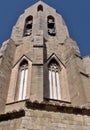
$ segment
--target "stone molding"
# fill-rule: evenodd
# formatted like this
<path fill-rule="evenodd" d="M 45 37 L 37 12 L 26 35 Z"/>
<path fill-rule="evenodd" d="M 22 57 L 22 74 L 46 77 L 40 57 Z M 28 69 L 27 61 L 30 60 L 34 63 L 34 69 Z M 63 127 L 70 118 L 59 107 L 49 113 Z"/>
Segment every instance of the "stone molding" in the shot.
<path fill-rule="evenodd" d="M 50 102 L 46 102 L 44 101 L 40 103 L 37 101 L 32 102 L 29 100 L 28 99 L 25 103 L 25 107 L 28 109 L 36 110 L 40 110 L 44 111 L 42 110 L 49 111 L 58 112 L 70 114 L 74 114 L 77 115 L 77 114 L 81 115 L 85 115 L 90 116 L 90 106 L 86 107 L 88 106 L 80 106 L 82 107 L 78 106 L 74 106 L 70 104 L 62 103 Z M 25 116 L 25 109 L 22 109 L 17 111 L 15 110 L 11 112 L 8 112 L 0 115 L 0 122 L 4 121 L 11 120 L 23 117 Z"/>
<path fill-rule="evenodd" d="M 3 114 L 0 115 L 0 122 L 5 121 L 11 120 L 25 116 L 25 111 L 26 110 L 22 109 L 18 111 L 14 111 Z"/>
<path fill-rule="evenodd" d="M 70 104 L 61 103 L 49 102 L 43 102 L 39 103 L 38 101 L 30 102 L 32 101 L 28 100 L 26 102 L 26 108 L 36 110 L 34 109 L 43 110 L 50 111 L 59 112 L 73 114 L 77 114 L 90 116 L 90 107 L 80 106 L 74 106 Z"/>

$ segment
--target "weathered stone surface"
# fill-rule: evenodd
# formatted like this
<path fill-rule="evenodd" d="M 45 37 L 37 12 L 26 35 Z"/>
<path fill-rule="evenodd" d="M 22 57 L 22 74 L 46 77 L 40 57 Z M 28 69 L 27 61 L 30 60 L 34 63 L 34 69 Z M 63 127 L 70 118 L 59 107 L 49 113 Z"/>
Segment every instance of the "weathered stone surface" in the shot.
<path fill-rule="evenodd" d="M 70 105 L 56 105 L 50 104 L 51 108 L 50 106 L 50 110 L 46 108 L 49 104 L 44 102 L 45 103 L 38 103 L 28 101 L 27 103 L 26 101 L 26 108 L 22 110 L 16 111 L 11 112 L 0 115 L 0 130 L 6 130 L 4 129 L 15 130 L 47 130 L 45 129 L 54 130 L 58 130 L 56 129 L 63 130 L 67 130 L 65 129 L 71 130 L 75 130 L 75 128 L 81 130 L 89 130 L 90 128 L 90 115 L 87 114 L 83 115 L 80 111 L 83 111 L 83 108 L 78 107 L 76 108 Z M 57 108 L 55 107 L 59 106 L 60 111 L 54 111 L 53 107 Z M 85 111 L 90 114 L 90 109 L 84 108 Z M 71 113 L 68 113 L 68 108 L 73 110 L 72 111 Z M 75 112 L 76 109 L 79 109 L 76 114 Z M 42 106 L 43 104 L 43 108 Z M 62 109 L 62 113 L 61 111 Z"/>
<path fill-rule="evenodd" d="M 39 1 L 34 5 L 27 9 L 25 11 L 19 18 L 17 22 L 12 31 L 11 37 L 8 41 L 4 42 L 0 50 L 0 115 L 0 130 L 59 130 L 89 130 L 90 128 L 90 56 L 82 58 L 80 55 L 80 52 L 77 43 L 70 38 L 67 27 L 61 15 L 60 15 L 52 8 L 41 1 Z M 56 61 L 58 65 L 58 69 L 60 84 L 60 96 L 61 96 L 60 100 L 50 99 L 50 91 L 49 66 L 52 61 Z M 21 69 L 20 66 L 23 60 L 26 60 L 28 65 L 27 66 L 28 72 L 26 88 L 25 99 L 23 100 L 19 100 L 18 97 L 20 90 L 20 80 L 21 70 L 24 66 Z M 48 33 L 48 24 L 47 20 L 48 16 L 52 17 L 53 16 L 55 20 L 55 26 L 54 28 L 56 33 L 55 36 L 50 36 Z M 25 21 L 28 16 L 33 16 L 32 30 L 30 36 L 24 36 L 24 33 L 26 25 Z M 42 6 L 43 10 L 38 10 L 38 5 Z M 21 85 L 25 83 L 25 76 Z M 23 112 L 18 110 L 23 109 Z M 24 74 L 26 73 L 24 70 Z"/>
<path fill-rule="evenodd" d="M 6 41 L 8 42 L 4 44 L 1 49 L 2 55 L 2 61 L 0 65 L 0 112 L 3 112 L 5 109 L 5 105 L 7 97 L 9 84 L 10 78 L 12 67 L 14 57 L 15 47 L 16 47 L 13 41 L 12 40 L 8 40 L 10 41 Z"/>

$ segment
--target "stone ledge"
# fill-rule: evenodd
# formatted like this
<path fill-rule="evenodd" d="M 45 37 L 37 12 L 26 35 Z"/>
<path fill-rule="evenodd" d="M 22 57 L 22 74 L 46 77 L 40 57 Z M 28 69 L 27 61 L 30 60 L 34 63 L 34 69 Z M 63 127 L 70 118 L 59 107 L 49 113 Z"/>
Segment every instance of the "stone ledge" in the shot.
<path fill-rule="evenodd" d="M 22 110 L 9 112 L 4 114 L 1 114 L 0 117 L 0 122 L 5 121 L 6 121 L 18 118 L 25 116 L 25 112 L 22 108 Z"/>
<path fill-rule="evenodd" d="M 88 107 L 86 107 L 84 106 L 85 107 L 73 106 L 69 104 L 61 103 L 62 104 L 58 103 L 44 102 L 39 103 L 38 101 L 31 102 L 29 99 L 27 102 L 26 100 L 26 108 L 36 110 L 34 109 L 43 110 L 50 111 L 59 112 L 73 114 L 87 115 L 90 116 L 90 108 Z"/>
<path fill-rule="evenodd" d="M 33 101 L 27 100 L 25 103 L 26 108 L 29 109 L 35 110 L 39 110 L 44 111 L 42 110 L 49 111 L 58 112 L 72 114 L 78 115 L 77 114 L 81 115 L 85 115 L 90 116 L 90 105 L 89 107 L 83 106 L 79 107 L 81 106 L 74 106 L 70 104 L 63 103 L 49 102 L 44 101 L 40 103 L 37 101 L 31 102 Z M 25 111 L 26 110 L 22 109 L 17 111 L 15 110 L 11 111 L 13 112 L 8 112 L 0 115 L 0 122 L 5 121 L 11 120 L 23 117 L 25 116 Z"/>

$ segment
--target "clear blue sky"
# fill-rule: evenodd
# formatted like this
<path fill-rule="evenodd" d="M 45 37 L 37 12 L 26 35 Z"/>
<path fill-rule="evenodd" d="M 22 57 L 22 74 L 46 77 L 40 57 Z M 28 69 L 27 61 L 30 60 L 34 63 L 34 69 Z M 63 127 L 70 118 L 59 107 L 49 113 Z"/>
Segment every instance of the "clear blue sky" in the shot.
<path fill-rule="evenodd" d="M 81 52 L 81 55 L 90 55 L 90 0 L 42 0 L 45 2 L 56 9 L 58 13 L 60 13 L 63 17 L 68 27 L 71 38 L 75 40 L 78 44 L 80 48 Z M 1 0 L 0 3 L 0 44 L 2 44 L 2 42 L 10 38 L 11 33 L 12 29 L 12 28 L 15 24 L 20 14 L 22 14 L 26 8 L 27 8 L 39 0 Z"/>

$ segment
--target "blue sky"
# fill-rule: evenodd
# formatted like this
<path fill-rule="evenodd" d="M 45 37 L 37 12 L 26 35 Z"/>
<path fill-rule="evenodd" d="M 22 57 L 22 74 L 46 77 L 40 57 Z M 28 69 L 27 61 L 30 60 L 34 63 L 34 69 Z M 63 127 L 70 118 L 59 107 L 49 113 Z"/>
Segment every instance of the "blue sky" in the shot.
<path fill-rule="evenodd" d="M 56 9 L 58 13 L 60 13 L 63 17 L 68 27 L 71 38 L 75 40 L 79 46 L 80 50 L 81 50 L 81 54 L 82 56 L 86 55 L 90 55 L 90 0 L 43 0 L 43 1 Z M 2 42 L 10 38 L 11 33 L 12 29 L 12 28 L 15 24 L 18 18 L 24 11 L 27 8 L 39 0 L 1 0 L 0 5 L 0 44 L 2 44 Z"/>

